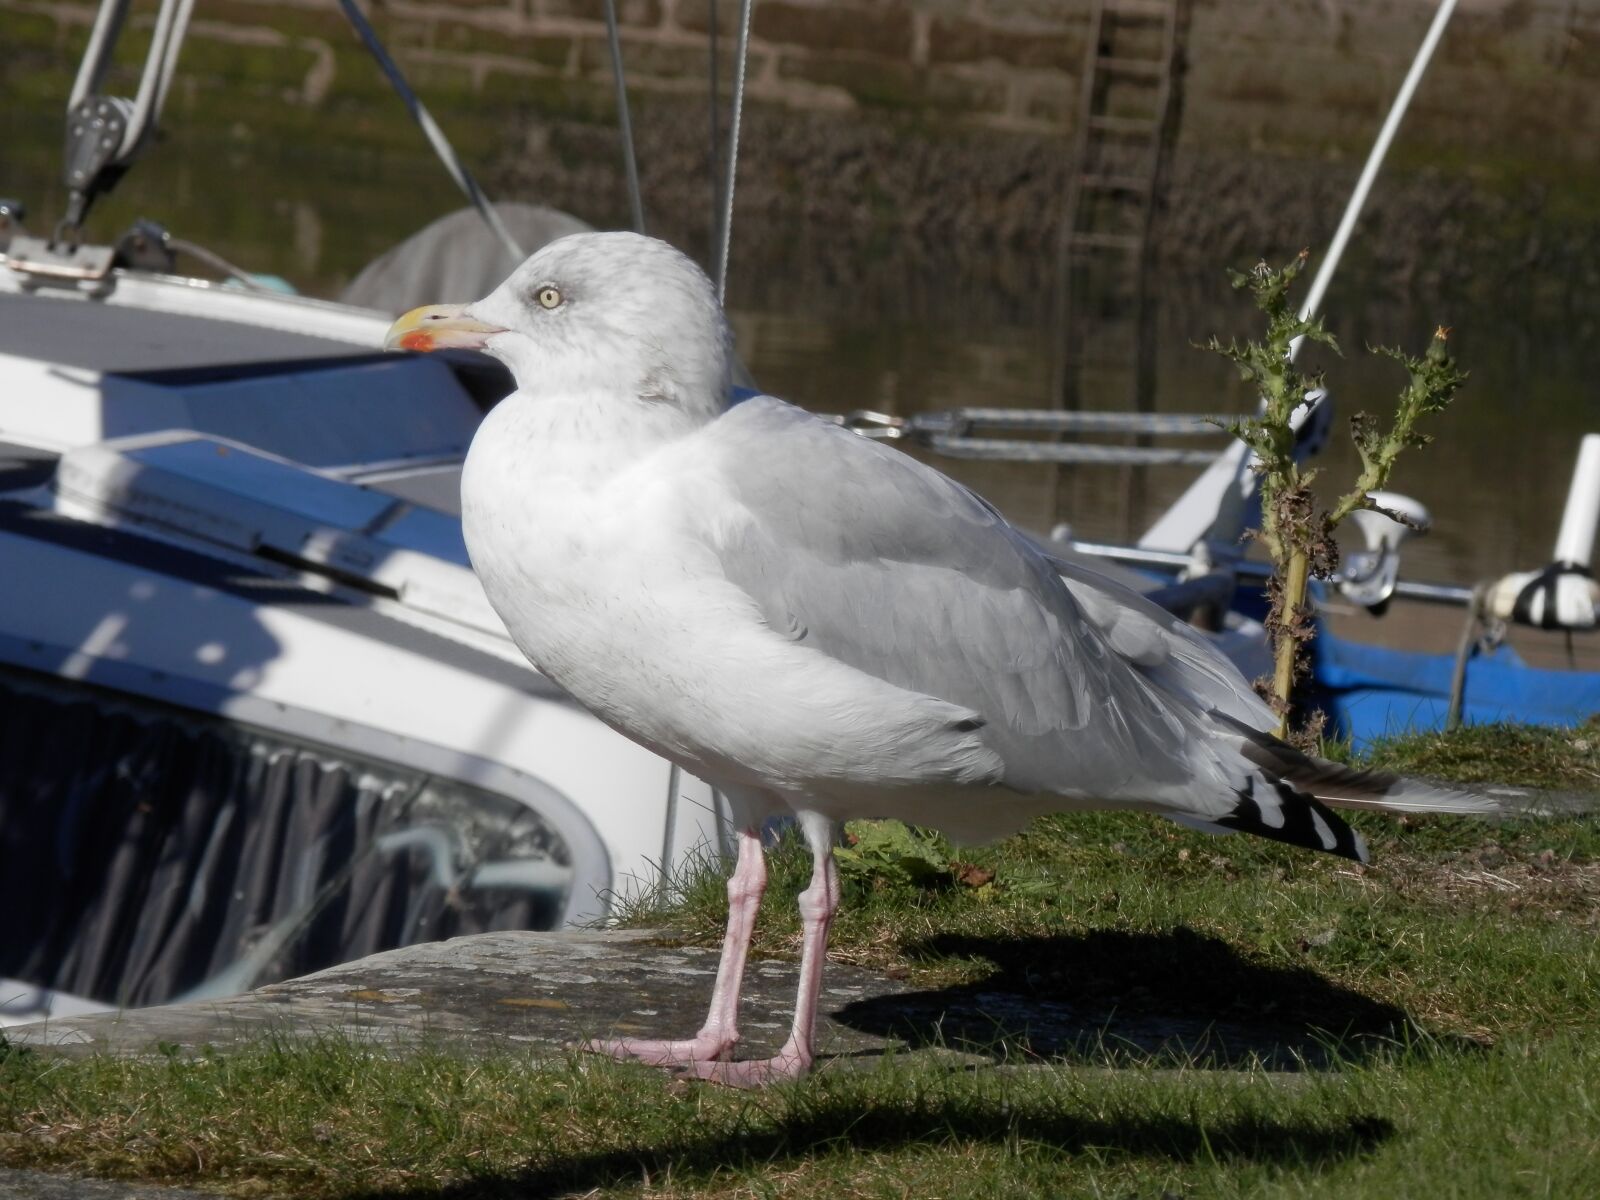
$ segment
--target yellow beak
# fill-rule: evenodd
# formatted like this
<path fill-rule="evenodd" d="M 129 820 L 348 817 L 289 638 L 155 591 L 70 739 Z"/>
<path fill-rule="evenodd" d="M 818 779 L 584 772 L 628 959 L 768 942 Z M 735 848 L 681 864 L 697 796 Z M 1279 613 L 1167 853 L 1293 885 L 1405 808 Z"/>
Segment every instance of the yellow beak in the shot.
<path fill-rule="evenodd" d="M 490 325 L 465 315 L 466 305 L 451 305 L 420 306 L 399 317 L 389 329 L 384 342 L 385 350 L 429 351 L 446 348 L 482 349 L 488 338 L 505 330 L 501 327 Z"/>

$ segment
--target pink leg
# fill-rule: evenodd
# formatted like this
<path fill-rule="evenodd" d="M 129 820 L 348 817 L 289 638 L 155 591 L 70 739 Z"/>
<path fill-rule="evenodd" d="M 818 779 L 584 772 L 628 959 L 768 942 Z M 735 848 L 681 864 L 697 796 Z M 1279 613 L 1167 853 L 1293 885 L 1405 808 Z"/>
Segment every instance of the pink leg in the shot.
<path fill-rule="evenodd" d="M 803 927 L 801 968 L 791 1037 L 772 1059 L 740 1062 L 700 1061 L 686 1066 L 685 1072 L 702 1079 L 734 1087 L 758 1087 L 777 1081 L 802 1077 L 810 1071 L 815 1058 L 815 1028 L 828 932 L 840 898 L 838 871 L 832 855 L 833 822 L 813 813 L 801 813 L 801 821 L 813 853 L 814 866 L 810 885 L 798 898 Z"/>
<path fill-rule="evenodd" d="M 719 1060 L 728 1057 L 738 1039 L 737 1018 L 742 981 L 755 919 L 767 882 L 766 865 L 758 831 L 749 828 L 739 835 L 737 863 L 728 883 L 729 915 L 723 950 L 706 1023 L 694 1038 L 677 1040 L 617 1039 L 594 1040 L 584 1043 L 583 1050 L 609 1055 L 621 1061 L 636 1060 L 652 1065 L 672 1066 Z"/>

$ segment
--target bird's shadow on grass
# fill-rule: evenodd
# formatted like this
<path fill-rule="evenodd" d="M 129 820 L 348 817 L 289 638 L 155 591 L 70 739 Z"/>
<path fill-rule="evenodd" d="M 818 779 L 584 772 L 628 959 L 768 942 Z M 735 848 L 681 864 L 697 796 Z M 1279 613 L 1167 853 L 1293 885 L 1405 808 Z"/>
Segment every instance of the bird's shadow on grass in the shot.
<path fill-rule="evenodd" d="M 1113 1066 L 1140 1062 L 1226 1070 L 1262 1066 L 1280 1070 L 1327 1067 L 1430 1039 L 1403 1010 L 1330 981 L 1309 966 L 1279 966 L 1250 961 L 1222 940 L 1181 928 L 1159 933 L 1096 931 L 1064 936 L 985 938 L 944 934 L 907 950 L 911 957 L 973 960 L 993 968 L 981 982 L 933 990 L 872 997 L 856 1001 L 833 1013 L 834 1020 L 862 1032 L 902 1039 L 912 1047 L 943 1046 L 1012 1061 L 1060 1061 Z"/>
<path fill-rule="evenodd" d="M 1316 1067 L 1368 1057 L 1378 1045 L 1391 1046 L 1415 1028 L 1404 1011 L 1328 981 L 1311 969 L 1251 963 L 1219 939 L 1175 929 L 1161 934 L 1092 933 L 1048 938 L 938 937 L 916 949 L 930 958 L 965 957 L 990 962 L 994 970 L 981 984 L 863 999 L 833 1013 L 834 1020 L 863 1031 L 894 1036 L 918 1046 L 959 1046 L 1021 1061 L 1045 1059 L 1102 1068 L 1178 1064 L 1228 1068 L 1270 1066 Z M 793 1164 L 925 1144 L 1025 1145 L 1075 1162 L 1083 1153 L 1175 1163 L 1214 1162 L 1312 1168 L 1369 1153 L 1394 1136 L 1395 1126 L 1381 1115 L 1343 1110 L 1278 1114 L 1273 1104 L 1225 1103 L 1211 1113 L 1182 1104 L 1154 1102 L 1107 1113 L 1008 1085 L 885 1087 L 837 1062 L 819 1081 L 802 1083 L 756 1102 L 761 1118 L 724 1128 L 560 1155 L 518 1169 L 431 1189 L 372 1192 L 356 1200 L 395 1200 L 424 1193 L 447 1200 L 580 1194 L 667 1177 L 683 1187 L 743 1170 L 767 1175 Z M 956 1062 L 943 1077 L 967 1078 L 968 1068 Z"/>
<path fill-rule="evenodd" d="M 880 1155 L 905 1147 L 958 1144 L 1029 1146 L 1032 1157 L 1055 1156 L 1068 1169 L 1087 1151 L 1099 1158 L 1151 1159 L 1171 1163 L 1277 1164 L 1289 1169 L 1312 1169 L 1371 1152 L 1396 1134 L 1394 1123 L 1381 1116 L 1362 1113 L 1279 1119 L 1249 1105 L 1246 1112 L 1208 1116 L 1159 1112 L 1095 1115 L 1065 1112 L 1050 1102 L 1011 1101 L 991 1090 L 964 1099 L 947 1091 L 936 1100 L 909 1100 L 903 1092 L 874 1103 L 846 1088 L 838 1094 L 803 1091 L 787 1104 L 769 1098 L 762 1107 L 784 1112 L 770 1122 L 742 1123 L 736 1132 L 720 1131 L 630 1146 L 557 1156 L 543 1163 L 445 1185 L 364 1193 L 346 1200 L 397 1200 L 424 1195 L 442 1200 L 487 1200 L 588 1194 L 615 1187 L 637 1187 L 642 1180 L 665 1180 L 692 1191 L 700 1180 L 728 1180 L 730 1171 L 749 1171 L 764 1179 L 797 1164 L 855 1154 Z"/>

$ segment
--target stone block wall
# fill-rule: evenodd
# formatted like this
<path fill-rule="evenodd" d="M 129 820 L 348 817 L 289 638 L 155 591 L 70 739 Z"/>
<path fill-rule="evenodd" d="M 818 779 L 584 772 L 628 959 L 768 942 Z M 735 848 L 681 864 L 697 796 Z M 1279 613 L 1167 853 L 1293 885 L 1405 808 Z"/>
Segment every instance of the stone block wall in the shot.
<path fill-rule="evenodd" d="M 1070 133 L 1076 112 L 1091 0 L 755 0 L 746 86 L 749 100 L 805 111 L 889 113 L 933 125 L 1050 134 Z M 1436 7 L 1433 0 L 1190 0 L 1182 136 L 1189 141 L 1336 157 L 1366 144 Z M 1600 122 L 1600 0 L 1465 0 L 1408 122 L 1453 145 L 1471 147 L 1536 134 L 1553 140 L 1557 154 L 1592 164 L 1600 160 L 1600 139 L 1577 133 Z M 377 27 L 407 69 L 431 86 L 436 107 L 607 105 L 612 80 L 602 0 L 383 0 L 366 5 Z M 299 76 L 283 99 L 311 106 L 382 88 L 332 0 L 210 0 L 199 6 L 183 68 L 199 76 L 239 74 L 242 50 L 256 50 L 246 74 Z M 708 76 L 707 28 L 715 7 L 724 93 L 729 85 L 738 15 L 737 0 L 616 0 L 629 87 L 641 96 L 705 96 Z M 0 17 L 54 22 L 61 43 L 80 42 L 96 6 L 87 0 L 0 0 Z"/>
<path fill-rule="evenodd" d="M 746 86 L 750 100 L 815 111 L 890 109 L 923 119 L 1018 131 L 1067 132 L 1072 124 L 1091 6 L 1089 0 L 755 0 Z M 1433 12 L 1434 0 L 1192 0 L 1187 41 L 1186 135 L 1203 140 L 1222 135 L 1311 145 L 1370 137 L 1372 120 L 1386 105 Z M 1538 96 L 1535 105 L 1514 105 L 1518 121 L 1537 111 L 1553 123 L 1593 115 L 1600 80 L 1600 0 L 1466 0 L 1452 24 L 1416 115 L 1432 123 L 1455 121 L 1480 132 L 1498 131 L 1508 87 Z M 610 87 L 603 0 L 388 0 L 369 8 L 405 64 L 467 81 L 476 90 L 509 95 L 518 81 Z M 616 0 L 629 85 L 642 93 L 704 94 L 711 0 Z M 226 1 L 202 6 L 201 38 L 299 24 L 318 13 L 338 19 L 333 0 Z M 714 0 L 724 85 L 729 77 L 739 6 L 732 0 Z M 68 14 L 88 4 L 31 5 Z"/>
<path fill-rule="evenodd" d="M 1091 0 L 754 0 L 738 199 L 741 236 L 787 246 L 797 226 L 823 230 L 852 262 L 881 236 L 919 257 L 1007 248 L 1029 262 L 1050 257 L 1076 117 Z M 1463 0 L 1370 201 L 1363 242 L 1396 279 L 1432 263 L 1471 262 L 1484 280 L 1583 275 L 1600 221 L 1600 0 Z M 1156 249 L 1169 262 L 1283 252 L 1328 236 L 1354 176 L 1435 9 L 1434 0 L 1190 0 L 1177 153 Z M 626 221 L 603 0 L 368 0 L 372 20 L 461 152 L 496 195 L 541 200 L 606 224 Z M 199 6 L 165 121 L 176 136 L 219 139 L 263 156 L 305 143 L 356 156 L 420 155 L 416 133 L 332 0 L 207 0 Z M 650 227 L 703 252 L 711 200 L 706 105 L 711 0 L 616 0 Z M 0 0 L 0 104 L 54 122 L 96 7 L 92 0 Z M 714 0 L 723 102 L 728 100 L 738 13 L 737 0 Z M 155 0 L 137 0 L 134 33 L 147 28 Z"/>
<path fill-rule="evenodd" d="M 753 9 L 746 92 L 750 100 L 820 111 L 885 108 L 1003 128 L 1046 130 L 1060 127 L 1081 59 L 1090 6 L 1083 0 L 1046 4 L 1012 0 L 762 0 Z M 410 62 L 469 71 L 481 85 L 494 75 L 610 84 L 611 71 L 602 0 L 459 0 L 435 3 L 390 2 L 377 11 Z M 617 7 L 628 83 L 640 92 L 705 94 L 708 73 L 708 27 L 717 22 L 724 87 L 730 79 L 739 8 L 729 1 L 685 0 L 619 0 Z"/>

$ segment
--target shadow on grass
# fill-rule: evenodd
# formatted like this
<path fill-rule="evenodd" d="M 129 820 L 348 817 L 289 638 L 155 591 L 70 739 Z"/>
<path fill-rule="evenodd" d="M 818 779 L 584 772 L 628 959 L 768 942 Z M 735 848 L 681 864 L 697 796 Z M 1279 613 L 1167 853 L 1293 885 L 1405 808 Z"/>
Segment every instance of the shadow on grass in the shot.
<path fill-rule="evenodd" d="M 1220 940 L 1180 929 L 1160 934 L 1089 933 L 1071 937 L 986 939 L 943 935 L 912 950 L 931 958 L 968 957 L 991 962 L 995 971 L 980 984 L 857 1001 L 832 1015 L 855 1029 L 905 1038 L 914 1045 L 963 1045 L 1002 1057 L 1049 1058 L 1109 1065 L 1166 1060 L 1222 1068 L 1261 1064 L 1302 1067 L 1355 1059 L 1414 1030 L 1405 1012 L 1324 980 L 1311 969 L 1271 967 L 1247 961 Z M 1276 1115 L 1271 1108 L 1212 1111 L 1151 1103 L 1149 1111 L 1087 1108 L 1022 1089 L 939 1086 L 908 1096 L 898 1088 L 883 1099 L 848 1084 L 836 1090 L 801 1087 L 760 1105 L 763 1118 L 726 1129 L 556 1156 L 523 1169 L 433 1188 L 371 1192 L 350 1200 L 389 1200 L 426 1195 L 465 1200 L 587 1193 L 666 1177 L 683 1186 L 745 1170 L 767 1175 L 795 1164 L 927 1144 L 1026 1145 L 1030 1156 L 1067 1158 L 1088 1151 L 1132 1159 L 1315 1167 L 1368 1153 L 1394 1136 L 1392 1122 L 1372 1114 Z"/>
<path fill-rule="evenodd" d="M 804 1100 L 772 1128 L 686 1138 L 664 1143 L 567 1155 L 520 1171 L 468 1180 L 439 1189 L 389 1190 L 349 1196 L 346 1200 L 389 1200 L 426 1195 L 448 1200 L 489 1200 L 575 1194 L 666 1178 L 681 1186 L 743 1168 L 768 1174 L 796 1162 L 862 1152 L 885 1152 L 904 1146 L 957 1143 L 1028 1145 L 1033 1154 L 1067 1157 L 1092 1148 L 1095 1153 L 1178 1162 L 1264 1163 L 1309 1168 L 1370 1152 L 1393 1135 L 1396 1128 L 1384 1117 L 1361 1115 L 1315 1120 L 1283 1120 L 1259 1115 L 1208 1120 L 1194 1116 L 1138 1115 L 1102 1118 L 1047 1112 L 1047 1106 L 1019 1111 L 1001 1097 L 929 1100 L 907 1105 L 902 1098 L 877 1106 L 844 1096 Z"/>
<path fill-rule="evenodd" d="M 1222 940 L 1183 929 L 1148 934 L 1102 931 L 1059 937 L 987 938 L 945 935 L 907 949 L 912 957 L 974 959 L 992 964 L 994 972 L 980 982 L 937 990 L 863 999 L 833 1013 L 834 1019 L 859 1031 L 903 1039 L 913 1047 L 946 1046 L 1012 1060 L 1063 1060 L 1111 1065 L 1154 1058 L 1180 1065 L 1225 1069 L 1262 1065 L 1278 1069 L 1316 1068 L 1360 1058 L 1420 1035 L 1405 1011 L 1326 980 L 1309 967 L 1279 967 L 1249 961 Z"/>

